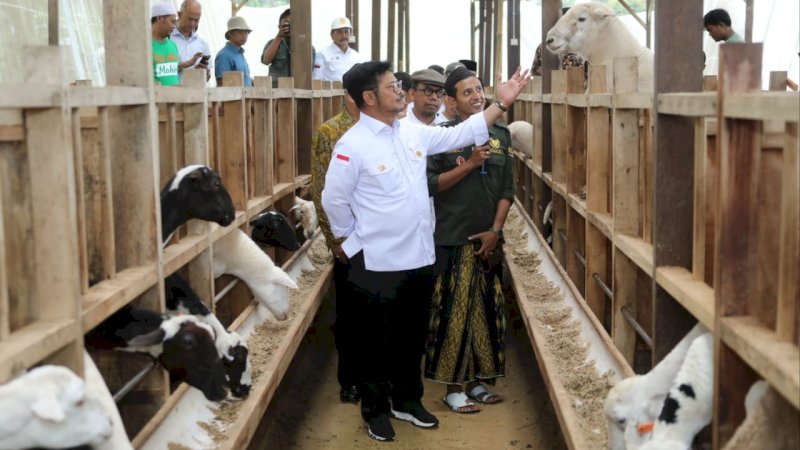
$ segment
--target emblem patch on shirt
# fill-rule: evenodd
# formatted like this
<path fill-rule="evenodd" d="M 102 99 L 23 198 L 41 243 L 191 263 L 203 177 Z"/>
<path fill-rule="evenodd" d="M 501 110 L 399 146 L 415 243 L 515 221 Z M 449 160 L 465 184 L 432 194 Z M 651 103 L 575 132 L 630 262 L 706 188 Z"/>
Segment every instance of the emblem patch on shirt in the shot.
<path fill-rule="evenodd" d="M 345 165 L 349 165 L 350 158 L 347 156 L 340 153 L 336 153 L 335 156 L 335 160 L 338 164 Z"/>
<path fill-rule="evenodd" d="M 460 166 L 461 165 L 464 163 L 465 163 L 465 158 L 462 156 L 458 156 L 456 160 L 456 164 Z"/>
<path fill-rule="evenodd" d="M 384 172 L 386 170 L 386 166 L 383 164 L 381 164 L 377 166 L 377 170 L 380 172 Z"/>
<path fill-rule="evenodd" d="M 492 149 L 499 149 L 501 144 L 499 139 L 495 138 L 491 138 L 489 142 L 489 147 Z"/>
<path fill-rule="evenodd" d="M 422 151 L 417 150 L 415 153 L 415 154 L 417 157 L 421 157 L 423 156 L 421 152 Z"/>

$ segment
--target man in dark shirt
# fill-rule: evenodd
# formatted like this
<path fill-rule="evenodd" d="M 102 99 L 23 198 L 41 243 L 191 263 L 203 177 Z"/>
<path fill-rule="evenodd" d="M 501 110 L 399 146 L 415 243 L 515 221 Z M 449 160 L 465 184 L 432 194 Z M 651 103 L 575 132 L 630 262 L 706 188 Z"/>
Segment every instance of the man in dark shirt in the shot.
<path fill-rule="evenodd" d="M 291 77 L 291 48 L 290 41 L 291 19 L 291 10 L 287 9 L 279 16 L 279 23 L 278 32 L 275 38 L 269 40 L 265 46 L 262 53 L 261 62 L 266 65 L 270 66 L 269 71 L 269 75 L 272 79 L 273 87 L 277 87 L 278 77 Z M 313 65 L 316 52 L 312 45 L 311 64 L 309 70 L 313 70 Z"/>
<path fill-rule="evenodd" d="M 470 413 L 481 410 L 470 399 L 486 404 L 497 403 L 502 399 L 482 384 L 494 384 L 496 378 L 504 375 L 504 343 L 505 322 L 501 281 L 502 229 L 514 195 L 513 162 L 508 150 L 511 146 L 510 133 L 504 126 L 494 124 L 489 130 L 489 141 L 481 147 L 472 146 L 428 157 L 428 188 L 434 199 L 436 222 L 434 235 L 438 268 L 442 271 L 437 279 L 432 304 L 425 365 L 425 377 L 447 384 L 446 404 L 455 412 Z M 483 110 L 485 98 L 481 81 L 470 71 L 460 68 L 449 75 L 444 86 L 449 101 L 455 104 L 458 118 L 442 126 L 452 126 Z"/>

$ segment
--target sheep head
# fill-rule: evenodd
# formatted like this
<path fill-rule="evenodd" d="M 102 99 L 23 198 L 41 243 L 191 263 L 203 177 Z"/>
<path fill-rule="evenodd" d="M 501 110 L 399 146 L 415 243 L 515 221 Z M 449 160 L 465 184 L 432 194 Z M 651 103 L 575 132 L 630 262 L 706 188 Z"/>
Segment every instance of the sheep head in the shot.
<path fill-rule="evenodd" d="M 632 450 L 637 449 L 650 439 L 651 431 L 646 425 L 652 423 L 658 415 L 663 401 L 666 396 L 666 392 L 651 392 L 648 388 L 649 383 L 646 376 L 637 375 L 619 381 L 609 392 L 605 400 L 604 409 L 608 424 L 609 450 Z"/>
<path fill-rule="evenodd" d="M 84 381 L 65 367 L 48 365 L 35 368 L 0 387 L 0 449 L 14 449 L 35 447 L 60 448 L 87 445 L 98 445 L 109 439 L 113 431 L 110 417 L 98 399 L 86 390 Z"/>
<path fill-rule="evenodd" d="M 235 217 L 235 210 L 231 197 L 223 185 L 219 175 L 209 167 L 202 165 L 190 165 L 179 170 L 173 178 L 169 180 L 160 193 L 163 240 L 176 228 L 190 219 L 197 219 L 215 222 L 222 226 L 230 225 Z"/>
<path fill-rule="evenodd" d="M 591 2 L 572 6 L 547 33 L 546 46 L 549 51 L 559 56 L 569 53 L 576 53 L 583 57 L 587 57 L 587 48 L 600 36 L 599 29 L 605 25 L 609 19 L 615 17 L 613 10 L 607 5 L 597 2 Z"/>
<path fill-rule="evenodd" d="M 292 251 L 299 249 L 300 245 L 296 236 L 290 224 L 285 216 L 275 211 L 268 211 L 259 215 L 250 221 L 251 231 L 251 238 L 256 242 L 263 245 L 267 245 L 285 248 Z"/>

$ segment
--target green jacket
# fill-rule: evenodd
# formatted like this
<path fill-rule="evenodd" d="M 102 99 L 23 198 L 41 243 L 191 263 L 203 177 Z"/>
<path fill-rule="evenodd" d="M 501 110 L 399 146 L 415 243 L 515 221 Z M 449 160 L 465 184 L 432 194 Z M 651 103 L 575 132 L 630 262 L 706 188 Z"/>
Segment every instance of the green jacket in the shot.
<path fill-rule="evenodd" d="M 514 194 L 513 160 L 509 152 L 511 145 L 510 131 L 504 126 L 495 124 L 489 130 L 490 157 L 484 165 L 485 174 L 481 174 L 482 169 L 475 169 L 454 186 L 444 192 L 438 192 L 439 175 L 453 169 L 470 158 L 473 146 L 467 147 L 428 157 L 427 168 L 429 193 L 434 199 L 436 221 L 434 239 L 436 245 L 447 246 L 457 246 L 470 244 L 467 237 L 487 230 L 492 227 L 498 203 L 501 199 L 507 199 L 513 202 Z M 459 123 L 459 119 L 441 124 L 441 126 L 453 126 Z"/>

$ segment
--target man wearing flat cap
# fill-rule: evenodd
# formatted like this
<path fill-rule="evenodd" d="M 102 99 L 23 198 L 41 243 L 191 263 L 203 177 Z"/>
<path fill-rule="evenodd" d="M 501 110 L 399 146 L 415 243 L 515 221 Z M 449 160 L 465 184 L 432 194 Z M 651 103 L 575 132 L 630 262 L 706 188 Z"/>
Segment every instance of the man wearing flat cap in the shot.
<path fill-rule="evenodd" d="M 225 36 L 227 42 L 225 46 L 220 50 L 215 59 L 215 75 L 218 87 L 223 85 L 223 74 L 226 72 L 243 72 L 244 84 L 245 88 L 253 85 L 251 80 L 249 66 L 243 54 L 244 52 L 243 45 L 246 43 L 251 30 L 243 17 L 237 16 L 232 16 L 227 23 L 227 29 Z"/>
<path fill-rule="evenodd" d="M 444 86 L 445 77 L 432 69 L 424 69 L 412 73 L 411 78 L 410 101 L 413 101 L 413 105 L 403 120 L 422 125 L 432 125 L 436 123 L 437 115 L 445 95 Z"/>
<path fill-rule="evenodd" d="M 349 42 L 352 32 L 352 26 L 350 20 L 344 16 L 333 20 L 330 33 L 332 44 L 318 52 L 315 59 L 313 75 L 313 79 L 333 81 L 342 81 L 343 74 L 349 70 L 353 65 L 362 61 L 360 54 L 355 50 L 349 47 Z"/>
<path fill-rule="evenodd" d="M 176 11 L 173 5 L 167 2 L 155 3 L 151 8 L 151 22 L 153 69 L 154 78 L 156 83 L 166 86 L 180 84 L 179 72 L 181 60 L 177 45 L 169 38 L 173 31 L 177 22 Z"/>

